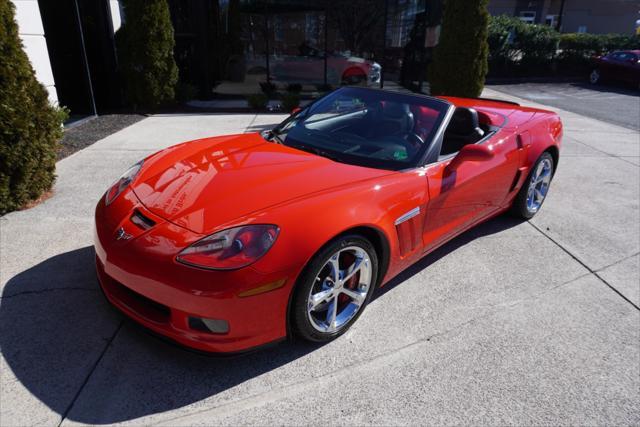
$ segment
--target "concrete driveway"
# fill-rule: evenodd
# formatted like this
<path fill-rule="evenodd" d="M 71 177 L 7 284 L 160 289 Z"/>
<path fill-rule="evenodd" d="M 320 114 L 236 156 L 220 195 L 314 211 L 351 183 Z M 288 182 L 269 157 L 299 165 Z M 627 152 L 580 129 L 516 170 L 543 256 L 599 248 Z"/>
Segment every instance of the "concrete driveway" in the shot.
<path fill-rule="evenodd" d="M 640 91 L 636 88 L 614 82 L 598 85 L 591 85 L 586 82 L 561 82 L 539 83 L 524 82 L 515 84 L 491 84 L 491 89 L 532 101 L 539 102 L 579 114 L 594 118 L 634 130 L 640 131 Z"/>
<path fill-rule="evenodd" d="M 0 425 L 110 424 L 115 423 L 176 425 L 303 424 L 588 424 L 636 425 L 640 424 L 640 260 L 640 134 L 562 110 L 566 133 L 559 169 L 544 208 L 532 222 L 519 222 L 506 217 L 497 218 L 467 233 L 420 261 L 381 291 L 352 329 L 340 339 L 323 346 L 289 343 L 243 357 L 219 359 L 194 355 L 152 337 L 111 309 L 103 299 L 94 276 L 92 240 L 92 210 L 103 192 L 127 167 L 150 152 L 178 142 L 203 136 L 253 130 L 282 119 L 272 115 L 193 115 L 153 116 L 133 125 L 58 163 L 58 180 L 53 198 L 30 210 L 8 214 L 0 219 L 0 283 L 3 289 L 0 310 L 1 381 L 0 386 Z M 505 96 L 488 90 L 486 96 Z"/>

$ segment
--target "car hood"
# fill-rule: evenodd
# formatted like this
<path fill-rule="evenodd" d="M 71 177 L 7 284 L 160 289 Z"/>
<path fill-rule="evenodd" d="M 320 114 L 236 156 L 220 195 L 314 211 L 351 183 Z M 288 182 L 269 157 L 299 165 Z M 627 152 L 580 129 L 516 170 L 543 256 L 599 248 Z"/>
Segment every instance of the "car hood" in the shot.
<path fill-rule="evenodd" d="M 146 160 L 143 169 L 133 185 L 133 190 L 144 206 L 154 214 L 197 233 L 208 234 L 236 219 L 278 204 L 318 192 L 389 174 L 388 171 L 338 163 L 326 158 L 281 145 L 266 142 L 259 133 L 202 139 L 182 144 L 165 150 Z"/>

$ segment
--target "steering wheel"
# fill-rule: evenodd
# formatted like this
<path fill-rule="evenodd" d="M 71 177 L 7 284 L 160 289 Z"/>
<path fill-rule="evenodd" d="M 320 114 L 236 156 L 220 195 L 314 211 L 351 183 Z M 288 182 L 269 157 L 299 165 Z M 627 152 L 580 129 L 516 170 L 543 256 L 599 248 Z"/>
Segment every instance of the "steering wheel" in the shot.
<path fill-rule="evenodd" d="M 408 142 L 413 145 L 413 147 L 417 150 L 419 150 L 425 143 L 424 139 L 421 136 L 414 132 L 412 132 L 408 134 L 406 138 L 407 142 Z"/>

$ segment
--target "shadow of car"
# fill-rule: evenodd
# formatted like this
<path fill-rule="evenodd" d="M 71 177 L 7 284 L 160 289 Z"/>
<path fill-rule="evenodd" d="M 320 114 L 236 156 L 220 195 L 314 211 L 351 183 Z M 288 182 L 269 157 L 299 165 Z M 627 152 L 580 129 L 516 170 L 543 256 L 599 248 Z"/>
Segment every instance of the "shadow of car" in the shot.
<path fill-rule="evenodd" d="M 240 356 L 214 358 L 194 353 L 153 338 L 134 323 L 125 319 L 110 308 L 100 291 L 95 274 L 93 247 L 85 247 L 50 258 L 13 277 L 5 286 L 0 307 L 0 347 L 11 373 L 3 373 L 3 386 L 7 386 L 7 378 L 14 375 L 20 385 L 61 417 L 88 424 L 111 424 L 180 408 L 224 392 L 245 382 L 288 364 L 319 349 L 322 345 L 288 341 L 260 351 Z M 396 277 L 374 295 L 374 304 L 400 284 L 445 256 L 479 237 L 496 233 L 520 224 L 519 220 L 503 216 L 496 218 L 465 233 L 419 261 Z M 82 394 L 83 390 L 98 386 L 99 392 Z M 99 388 L 101 384 L 109 384 L 110 389 Z"/>

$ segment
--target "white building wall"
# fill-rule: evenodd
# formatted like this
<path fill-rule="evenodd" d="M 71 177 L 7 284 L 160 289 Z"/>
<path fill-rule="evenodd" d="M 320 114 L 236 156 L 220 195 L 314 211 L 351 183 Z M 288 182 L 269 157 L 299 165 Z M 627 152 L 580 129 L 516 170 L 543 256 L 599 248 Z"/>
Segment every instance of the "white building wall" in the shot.
<path fill-rule="evenodd" d="M 49 94 L 49 99 L 53 104 L 57 104 L 58 100 L 45 37 L 39 8 L 37 0 L 10 0 L 14 3 L 16 10 L 16 19 L 19 29 L 19 34 L 24 46 L 24 49 L 29 58 L 34 69 L 37 78 L 46 88 Z"/>
<path fill-rule="evenodd" d="M 120 5 L 118 0 L 110 0 L 109 3 L 111 14 L 114 33 L 120 29 L 122 22 L 122 18 Z"/>

